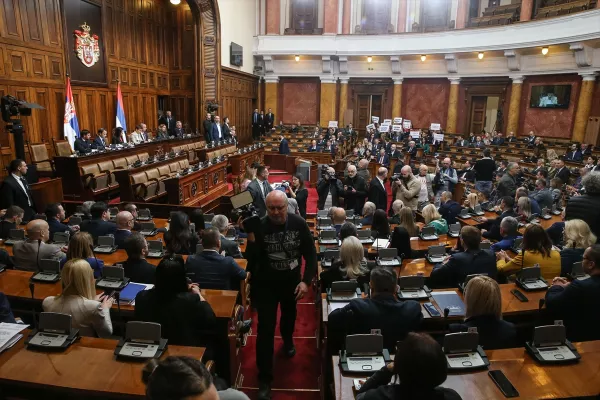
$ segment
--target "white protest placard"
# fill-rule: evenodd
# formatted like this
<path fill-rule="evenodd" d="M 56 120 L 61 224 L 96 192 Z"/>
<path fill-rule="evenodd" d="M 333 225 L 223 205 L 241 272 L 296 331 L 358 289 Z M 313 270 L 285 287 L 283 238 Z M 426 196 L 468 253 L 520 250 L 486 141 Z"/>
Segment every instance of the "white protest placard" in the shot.
<path fill-rule="evenodd" d="M 387 125 L 391 125 L 392 124 L 392 120 L 390 119 L 384 119 L 383 124 Z"/>
<path fill-rule="evenodd" d="M 433 137 L 434 141 L 440 143 L 444 141 L 444 134 L 433 134 Z"/>
<path fill-rule="evenodd" d="M 392 125 L 392 131 L 395 132 L 401 132 L 402 130 L 402 126 L 400 125 Z"/>
<path fill-rule="evenodd" d="M 393 120 L 393 124 L 402 124 L 403 118 L 399 117 L 395 117 Z"/>
<path fill-rule="evenodd" d="M 430 130 L 441 130 L 441 124 L 439 123 L 431 123 L 430 128 Z"/>
<path fill-rule="evenodd" d="M 411 130 L 410 133 L 411 138 L 416 139 L 420 138 L 421 131 L 419 130 Z"/>
<path fill-rule="evenodd" d="M 389 132 L 389 129 L 390 125 L 381 125 L 379 129 L 380 134 L 381 133 L 385 133 Z"/>
<path fill-rule="evenodd" d="M 338 127 L 338 121 L 329 121 L 328 127 L 331 128 L 331 127 L 336 128 Z"/>
<path fill-rule="evenodd" d="M 379 121 L 379 117 L 377 116 L 372 116 L 372 122 L 374 123 L 378 123 Z"/>
<path fill-rule="evenodd" d="M 374 124 L 370 124 L 366 126 L 366 128 L 368 131 L 372 129 L 376 129 L 375 128 Z"/>
<path fill-rule="evenodd" d="M 408 120 L 404 119 L 402 123 L 403 128 L 406 129 L 410 129 L 412 128 L 412 124 L 410 120 Z"/>

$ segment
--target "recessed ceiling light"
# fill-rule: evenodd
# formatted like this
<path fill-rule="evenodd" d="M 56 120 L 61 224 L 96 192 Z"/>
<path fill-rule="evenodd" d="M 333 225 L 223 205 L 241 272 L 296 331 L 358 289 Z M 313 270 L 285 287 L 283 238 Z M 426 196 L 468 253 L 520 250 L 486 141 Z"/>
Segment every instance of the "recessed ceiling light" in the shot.
<path fill-rule="evenodd" d="M 295 55 L 295 61 L 298 62 L 300 61 L 300 56 L 299 55 Z"/>
<path fill-rule="evenodd" d="M 175 5 L 179 5 L 181 2 L 181 0 L 170 0 L 171 4 Z"/>
<path fill-rule="evenodd" d="M 480 60 L 484 58 L 484 54 L 483 52 L 479 52 L 478 55 L 478 59 L 480 59 Z"/>
<path fill-rule="evenodd" d="M 426 61 L 426 55 L 421 55 L 420 58 L 422 62 Z"/>
<path fill-rule="evenodd" d="M 548 47 L 543 47 L 542 49 L 542 53 L 544 56 L 547 55 L 549 50 Z"/>
<path fill-rule="evenodd" d="M 372 56 L 368 56 L 367 58 L 367 62 L 370 63 L 372 62 Z"/>

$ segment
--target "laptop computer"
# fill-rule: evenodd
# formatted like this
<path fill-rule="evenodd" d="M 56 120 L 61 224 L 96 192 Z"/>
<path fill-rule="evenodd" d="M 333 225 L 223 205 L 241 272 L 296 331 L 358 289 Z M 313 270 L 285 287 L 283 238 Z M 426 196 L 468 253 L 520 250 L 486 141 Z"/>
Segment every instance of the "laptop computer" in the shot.
<path fill-rule="evenodd" d="M 400 266 L 401 262 L 398 256 L 398 252 L 397 248 L 382 248 L 378 250 L 378 257 L 377 264 L 381 266 Z"/>
<path fill-rule="evenodd" d="M 337 232 L 334 230 L 324 230 L 319 232 L 319 243 L 322 244 L 338 244 Z"/>
<path fill-rule="evenodd" d="M 23 241 L 25 240 L 25 231 L 22 229 L 11 229 L 9 232 L 9 238 L 3 242 L 6 245 L 12 245 L 16 242 Z"/>
<path fill-rule="evenodd" d="M 109 254 L 114 252 L 117 250 L 117 246 L 115 246 L 115 241 L 114 236 L 110 235 L 112 236 L 99 236 L 98 238 L 97 245 L 98 246 L 94 247 L 94 252 L 105 254 Z"/>
<path fill-rule="evenodd" d="M 436 245 L 434 246 L 429 246 L 428 251 L 426 256 L 427 260 L 431 263 L 439 263 L 443 262 L 446 256 L 446 250 L 445 245 Z"/>
<path fill-rule="evenodd" d="M 372 244 L 374 241 L 370 229 L 363 229 L 357 231 L 357 235 L 359 240 L 362 244 Z"/>
<path fill-rule="evenodd" d="M 425 227 L 421 229 L 420 237 L 424 240 L 436 240 L 439 238 L 435 231 L 435 227 Z"/>

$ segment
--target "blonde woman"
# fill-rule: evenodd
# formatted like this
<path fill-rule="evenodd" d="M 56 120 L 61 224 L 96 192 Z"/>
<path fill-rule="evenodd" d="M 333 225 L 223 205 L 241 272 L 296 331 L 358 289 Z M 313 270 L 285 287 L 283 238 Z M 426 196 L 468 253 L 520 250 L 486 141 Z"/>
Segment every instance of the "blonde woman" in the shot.
<path fill-rule="evenodd" d="M 571 273 L 573 263 L 582 261 L 585 249 L 595 244 L 598 238 L 591 232 L 590 226 L 585 221 L 578 219 L 574 219 L 565 222 L 563 236 L 564 234 L 564 248 L 560 251 L 561 265 L 561 276 L 566 277 Z"/>
<path fill-rule="evenodd" d="M 410 237 L 415 237 L 419 235 L 420 230 L 419 226 L 415 222 L 413 211 L 408 207 L 402 207 L 398 213 L 399 217 L 399 222 L 398 226 L 404 228 L 408 233 Z"/>
<path fill-rule="evenodd" d="M 92 269 L 87 261 L 82 259 L 73 259 L 66 262 L 61 273 L 62 291 L 61 295 L 47 297 L 43 302 L 42 307 L 45 312 L 51 312 L 68 314 L 72 316 L 72 327 L 79 330 L 80 335 L 105 338 L 110 337 L 113 331 L 110 315 L 110 309 L 113 303 L 113 298 L 104 295 L 96 295 L 95 282 Z"/>
<path fill-rule="evenodd" d="M 336 263 L 329 268 L 323 271 L 320 276 L 321 280 L 321 287 L 323 292 L 328 288 L 330 288 L 332 283 L 337 281 L 356 280 L 361 288 L 365 283 L 369 283 L 370 279 L 370 271 L 367 266 L 367 263 L 364 257 L 364 252 L 363 245 L 357 237 L 353 236 L 349 236 L 343 240 L 340 250 L 340 262 Z"/>
<path fill-rule="evenodd" d="M 434 227 L 437 235 L 447 234 L 448 230 L 448 226 L 447 221 L 443 219 L 433 204 L 430 204 L 423 208 L 422 213 L 423 217 L 425 221 L 425 227 Z"/>
<path fill-rule="evenodd" d="M 519 218 L 520 221 L 525 222 L 529 220 L 532 214 L 531 200 L 527 197 L 523 196 L 518 199 L 517 203 L 517 207 Z"/>
<path fill-rule="evenodd" d="M 451 332 L 466 332 L 469 328 L 476 327 L 479 335 L 479 344 L 486 349 L 490 349 L 509 348 L 517 346 L 516 340 L 517 338 L 516 329 L 513 323 L 502 320 L 502 306 L 501 291 L 497 282 L 488 276 L 477 276 L 469 281 L 464 292 L 464 299 L 466 311 L 465 321 L 463 323 L 451 324 L 449 328 Z"/>
<path fill-rule="evenodd" d="M 86 232 L 78 232 L 70 238 L 66 257 L 61 260 L 61 268 L 68 260 L 75 259 L 82 259 L 86 260 L 93 270 L 95 279 L 102 276 L 102 270 L 104 266 L 103 260 L 95 258 L 92 251 L 93 245 L 93 240 L 91 235 Z"/>
<path fill-rule="evenodd" d="M 467 199 L 464 202 L 463 207 L 467 208 L 469 213 L 474 213 L 474 207 L 479 204 L 478 196 L 477 193 L 472 192 L 467 195 Z"/>

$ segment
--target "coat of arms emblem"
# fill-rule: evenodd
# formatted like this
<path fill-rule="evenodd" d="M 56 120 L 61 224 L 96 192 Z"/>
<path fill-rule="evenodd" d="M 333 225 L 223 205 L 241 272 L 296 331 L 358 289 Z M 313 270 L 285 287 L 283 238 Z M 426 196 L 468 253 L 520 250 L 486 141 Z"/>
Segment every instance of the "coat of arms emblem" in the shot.
<path fill-rule="evenodd" d="M 90 35 L 91 28 L 84 22 L 84 24 L 80 26 L 82 30 L 74 30 L 75 40 L 75 52 L 77 56 L 86 67 L 91 67 L 98 61 L 100 56 L 99 39 L 96 34 Z"/>

